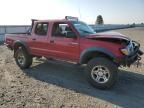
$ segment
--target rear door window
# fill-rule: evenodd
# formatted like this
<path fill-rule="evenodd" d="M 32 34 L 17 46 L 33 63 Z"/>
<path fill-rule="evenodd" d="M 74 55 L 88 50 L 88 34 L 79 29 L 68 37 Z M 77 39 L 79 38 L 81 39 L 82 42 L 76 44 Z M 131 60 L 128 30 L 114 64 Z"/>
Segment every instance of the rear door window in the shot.
<path fill-rule="evenodd" d="M 35 34 L 39 35 L 40 36 L 46 36 L 47 35 L 48 27 L 48 23 L 37 23 L 35 30 Z"/>

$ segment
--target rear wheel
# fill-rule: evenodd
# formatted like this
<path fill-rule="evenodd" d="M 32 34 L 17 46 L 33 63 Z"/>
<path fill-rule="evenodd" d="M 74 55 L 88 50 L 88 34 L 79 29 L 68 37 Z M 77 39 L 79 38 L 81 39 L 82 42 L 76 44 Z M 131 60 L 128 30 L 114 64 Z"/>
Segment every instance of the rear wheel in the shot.
<path fill-rule="evenodd" d="M 25 69 L 30 67 L 32 64 L 32 58 L 23 47 L 20 47 L 16 50 L 15 55 L 15 60 L 17 64 L 21 69 Z"/>
<path fill-rule="evenodd" d="M 86 71 L 89 82 L 95 87 L 101 89 L 107 89 L 112 87 L 115 83 L 117 79 L 117 75 L 118 69 L 116 65 L 111 61 L 106 58 L 102 57 L 97 57 L 99 58 L 95 58 L 89 61 L 87 65 L 87 69 Z"/>

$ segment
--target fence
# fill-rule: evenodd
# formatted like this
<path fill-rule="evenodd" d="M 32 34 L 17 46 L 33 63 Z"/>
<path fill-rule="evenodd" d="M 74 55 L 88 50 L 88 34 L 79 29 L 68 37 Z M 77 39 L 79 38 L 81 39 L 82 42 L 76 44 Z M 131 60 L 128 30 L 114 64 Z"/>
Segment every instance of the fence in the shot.
<path fill-rule="evenodd" d="M 25 25 L 21 25 L 23 26 L 0 26 L 0 42 L 1 44 L 4 40 L 4 35 L 7 33 L 22 33 L 26 32 L 29 28 L 31 26 Z M 124 25 L 116 24 L 118 25 L 114 24 L 105 24 L 103 25 L 90 25 L 96 32 L 107 31 L 108 30 L 121 29 L 133 27 L 137 26 L 141 26 L 144 27 L 144 24 L 143 26 L 141 25 Z"/>
<path fill-rule="evenodd" d="M 108 31 L 109 30 L 122 29 L 126 28 L 135 27 L 132 25 L 120 25 L 116 24 L 118 25 L 114 24 L 116 25 L 109 24 L 105 24 L 103 25 L 89 25 L 97 32 Z"/>
<path fill-rule="evenodd" d="M 22 33 L 26 32 L 29 28 L 31 26 L 22 25 L 20 26 L 0 26 L 0 42 L 1 44 L 4 40 L 4 35 L 8 33 Z"/>

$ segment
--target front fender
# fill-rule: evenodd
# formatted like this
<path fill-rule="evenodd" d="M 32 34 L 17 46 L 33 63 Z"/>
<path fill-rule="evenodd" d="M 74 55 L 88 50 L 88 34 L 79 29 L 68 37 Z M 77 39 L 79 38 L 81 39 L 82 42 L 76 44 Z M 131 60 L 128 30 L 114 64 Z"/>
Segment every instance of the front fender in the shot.
<path fill-rule="evenodd" d="M 80 64 L 85 64 L 87 60 L 88 55 L 94 53 L 101 53 L 107 56 L 112 59 L 115 59 L 116 57 L 112 52 L 107 49 L 99 47 L 92 47 L 88 48 L 83 51 L 82 52 L 80 55 L 80 62 L 79 60 Z"/>

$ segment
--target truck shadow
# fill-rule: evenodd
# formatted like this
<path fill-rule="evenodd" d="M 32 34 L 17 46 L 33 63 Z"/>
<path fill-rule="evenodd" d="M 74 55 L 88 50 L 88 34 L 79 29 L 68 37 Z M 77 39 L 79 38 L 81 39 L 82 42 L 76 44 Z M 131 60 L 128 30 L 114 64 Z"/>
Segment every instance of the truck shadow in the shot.
<path fill-rule="evenodd" d="M 84 67 L 81 67 L 74 64 L 57 61 L 49 61 L 33 66 L 29 69 L 24 70 L 25 73 L 29 76 L 46 83 L 52 84 L 65 88 L 72 90 L 78 93 L 80 93 L 91 96 L 97 98 L 98 98 L 111 103 L 117 105 L 121 107 L 133 108 L 138 107 L 138 108 L 143 106 L 144 104 L 144 75 L 127 71 L 119 70 L 122 72 L 119 72 L 119 79 L 115 86 L 110 90 L 105 90 L 105 91 L 94 88 L 88 83 L 84 74 Z"/>

